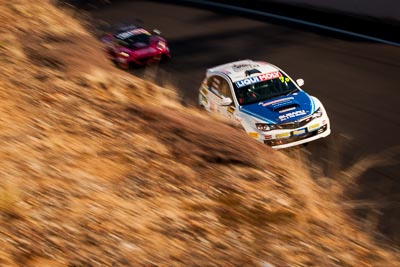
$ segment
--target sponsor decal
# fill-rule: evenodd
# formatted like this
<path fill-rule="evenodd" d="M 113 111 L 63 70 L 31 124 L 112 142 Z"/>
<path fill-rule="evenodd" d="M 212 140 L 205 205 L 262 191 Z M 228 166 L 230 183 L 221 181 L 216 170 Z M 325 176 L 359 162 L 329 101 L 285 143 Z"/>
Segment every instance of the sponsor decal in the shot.
<path fill-rule="evenodd" d="M 239 88 L 243 87 L 247 85 L 249 85 L 260 82 L 260 79 L 257 77 L 252 77 L 236 82 L 236 86 Z"/>
<path fill-rule="evenodd" d="M 263 74 L 257 76 L 251 77 L 238 81 L 235 83 L 238 88 L 240 88 L 249 85 L 264 81 L 273 79 L 278 78 L 283 75 L 278 71 L 277 71 L 275 72 L 274 72 Z"/>
<path fill-rule="evenodd" d="M 228 106 L 227 109 L 228 112 L 233 113 L 234 113 L 235 109 L 231 106 Z"/>
<path fill-rule="evenodd" d="M 296 109 L 296 107 L 292 107 L 287 109 L 281 110 L 280 109 L 279 113 L 285 113 L 290 111 Z"/>
<path fill-rule="evenodd" d="M 228 70 L 223 70 L 222 72 L 227 75 L 230 75 L 232 73 Z"/>
<path fill-rule="evenodd" d="M 264 81 L 273 79 L 278 78 L 282 76 L 280 72 L 278 71 L 269 73 L 265 74 L 262 74 L 258 76 L 260 79 L 260 81 Z"/>
<path fill-rule="evenodd" d="M 264 107 L 275 104 L 283 102 L 287 102 L 294 99 L 294 97 L 286 97 L 288 98 L 284 98 L 268 102 L 265 103 L 261 102 L 260 101 L 259 105 L 265 106 Z"/>
<path fill-rule="evenodd" d="M 248 132 L 248 135 L 254 138 L 258 138 L 258 136 L 259 136 L 257 132 Z"/>
<path fill-rule="evenodd" d="M 265 135 L 264 138 L 267 139 L 272 139 L 272 135 Z"/>
<path fill-rule="evenodd" d="M 236 64 L 232 66 L 232 70 L 235 72 L 239 72 L 245 70 L 252 69 L 260 66 L 257 64 Z"/>
<path fill-rule="evenodd" d="M 276 134 L 276 138 L 286 138 L 290 136 L 290 133 L 288 132 L 284 132 L 286 133 Z"/>
<path fill-rule="evenodd" d="M 126 39 L 134 35 L 142 34 L 151 35 L 149 32 L 143 29 L 135 29 L 130 31 L 129 31 L 118 34 L 116 37 L 120 39 Z"/>
<path fill-rule="evenodd" d="M 293 131 L 293 135 L 296 136 L 298 136 L 306 133 L 306 129 L 304 128 L 299 130 Z"/>
<path fill-rule="evenodd" d="M 281 115 L 278 117 L 280 121 L 284 121 L 290 119 L 290 118 L 294 118 L 300 116 L 306 115 L 306 111 L 304 110 L 297 110 L 299 111 L 295 111 L 282 115 Z"/>
<path fill-rule="evenodd" d="M 308 131 L 310 132 L 319 128 L 321 126 L 319 125 L 321 124 L 317 123 L 315 124 L 314 124 L 308 127 Z"/>

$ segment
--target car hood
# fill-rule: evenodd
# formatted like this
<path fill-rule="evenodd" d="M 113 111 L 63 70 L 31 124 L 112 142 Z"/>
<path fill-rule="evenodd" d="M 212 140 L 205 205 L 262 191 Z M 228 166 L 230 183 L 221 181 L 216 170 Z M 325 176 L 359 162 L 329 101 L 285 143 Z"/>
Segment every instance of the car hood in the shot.
<path fill-rule="evenodd" d="M 156 50 L 154 47 L 150 46 L 145 46 L 145 47 L 137 49 L 133 49 L 125 48 L 120 50 L 128 53 L 133 57 L 141 57 L 154 56 L 155 52 L 156 54 Z"/>
<path fill-rule="evenodd" d="M 315 111 L 315 104 L 313 99 L 308 94 L 300 90 L 292 94 L 277 97 L 260 102 L 248 105 L 241 106 L 240 110 L 245 113 L 256 118 L 266 122 L 270 124 L 277 124 L 290 122 L 298 120 L 300 118 L 307 116 L 311 114 Z"/>
<path fill-rule="evenodd" d="M 139 42 L 135 43 L 135 47 L 125 47 L 130 53 L 131 54 L 136 54 L 140 55 L 147 52 L 154 53 L 155 51 L 154 49 L 156 48 L 159 41 L 164 41 L 165 43 L 165 40 L 161 38 L 152 38 L 150 42 L 148 43 Z"/>

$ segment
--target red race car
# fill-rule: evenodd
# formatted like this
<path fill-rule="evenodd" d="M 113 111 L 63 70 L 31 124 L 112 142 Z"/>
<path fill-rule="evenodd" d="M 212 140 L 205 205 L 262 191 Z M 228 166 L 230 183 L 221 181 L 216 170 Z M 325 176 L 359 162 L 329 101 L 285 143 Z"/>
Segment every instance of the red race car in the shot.
<path fill-rule="evenodd" d="M 120 27 L 113 33 L 107 33 L 102 36 L 101 40 L 104 44 L 110 59 L 116 63 L 120 68 L 127 69 L 133 65 L 144 65 L 162 61 L 169 60 L 171 57 L 168 45 L 165 39 L 161 37 L 159 31 L 155 30 L 151 33 L 144 28 L 132 25 Z"/>

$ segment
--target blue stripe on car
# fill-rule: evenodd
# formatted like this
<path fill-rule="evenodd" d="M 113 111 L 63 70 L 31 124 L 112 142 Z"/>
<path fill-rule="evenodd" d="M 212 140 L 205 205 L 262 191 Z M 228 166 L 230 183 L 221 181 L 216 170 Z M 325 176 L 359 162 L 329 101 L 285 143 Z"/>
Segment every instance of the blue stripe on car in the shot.
<path fill-rule="evenodd" d="M 249 115 L 257 118 L 270 124 L 275 124 L 277 123 L 271 120 L 267 119 L 266 118 L 254 113 L 249 111 L 242 107 L 241 111 L 244 113 L 248 114 Z"/>
<path fill-rule="evenodd" d="M 315 105 L 314 100 L 311 96 L 310 98 L 311 102 L 311 113 L 312 115 L 315 111 Z"/>

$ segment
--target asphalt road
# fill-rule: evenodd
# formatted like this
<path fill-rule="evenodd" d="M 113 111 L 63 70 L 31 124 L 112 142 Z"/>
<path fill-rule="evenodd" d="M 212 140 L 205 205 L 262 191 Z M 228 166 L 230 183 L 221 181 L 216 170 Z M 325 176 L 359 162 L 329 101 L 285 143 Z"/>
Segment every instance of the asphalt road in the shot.
<path fill-rule="evenodd" d="M 332 135 L 328 138 L 310 143 L 304 150 L 303 156 L 315 170 L 320 170 L 325 175 L 333 178 L 347 179 L 342 171 L 361 158 L 379 153 L 378 158 L 382 159 L 386 157 L 397 160 L 389 166 L 375 167 L 360 175 L 358 179 L 359 191 L 352 193 L 352 199 L 362 199 L 381 203 L 379 207 L 373 205 L 355 210 L 361 218 L 379 213 L 379 229 L 400 243 L 400 235 L 397 224 L 400 220 L 400 89 L 400 48 L 320 31 L 315 31 L 300 26 L 265 20 L 220 13 L 209 10 L 150 1 L 119 1 L 105 7 L 91 11 L 93 16 L 108 23 L 135 22 L 144 25 L 147 29 L 158 28 L 169 42 L 173 59 L 168 65 L 144 69 L 133 70 L 133 74 L 153 80 L 159 84 L 177 88 L 186 104 L 195 105 L 200 84 L 204 76 L 206 68 L 236 60 L 243 59 L 265 60 L 277 65 L 285 70 L 294 78 L 302 78 L 306 81 L 303 89 L 320 99 L 324 104 L 332 122 Z"/>

